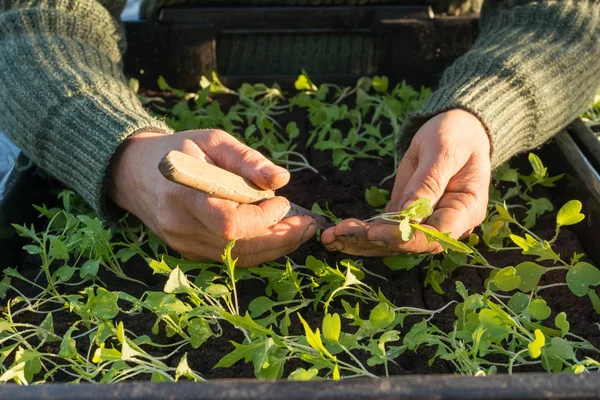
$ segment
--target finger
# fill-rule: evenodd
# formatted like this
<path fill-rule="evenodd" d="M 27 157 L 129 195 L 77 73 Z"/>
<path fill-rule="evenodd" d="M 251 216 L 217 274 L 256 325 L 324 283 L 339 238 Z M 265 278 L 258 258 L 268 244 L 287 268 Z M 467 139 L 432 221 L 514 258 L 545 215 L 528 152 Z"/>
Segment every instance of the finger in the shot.
<path fill-rule="evenodd" d="M 434 242 L 430 243 L 422 232 L 414 230 L 412 238 L 407 241 L 403 241 L 397 225 L 382 224 L 371 227 L 367 234 L 368 242 L 394 254 L 403 253 L 436 253 L 442 250 L 441 246 Z"/>
<path fill-rule="evenodd" d="M 306 216 L 297 216 L 286 219 L 265 234 L 252 238 L 237 241 L 232 252 L 233 258 L 239 258 L 237 266 L 250 266 L 271 261 L 294 251 L 303 243 L 310 239 L 316 233 L 317 227 L 313 220 Z M 204 243 L 199 243 L 188 236 L 181 241 L 175 249 L 189 259 L 201 259 L 209 257 L 216 260 L 220 260 L 223 249 L 227 243 L 223 241 L 216 245 Z"/>
<path fill-rule="evenodd" d="M 200 221 L 212 232 L 227 241 L 254 237 L 267 232 L 285 217 L 290 208 L 289 202 L 286 198 L 278 196 L 262 202 L 258 205 L 250 204 L 239 204 L 232 201 L 203 196 L 192 195 L 186 197 L 185 204 L 187 211 Z"/>
<path fill-rule="evenodd" d="M 375 246 L 367 239 L 367 233 L 372 225 L 377 225 L 354 219 L 349 219 L 343 221 L 334 227 L 328 229 L 321 234 L 321 241 L 329 251 L 340 251 L 350 255 L 371 256 L 385 256 L 394 254 L 388 249 Z"/>
<path fill-rule="evenodd" d="M 289 172 L 285 169 L 274 164 L 257 151 L 243 144 L 232 136 L 223 131 L 217 130 L 211 130 L 196 139 L 197 143 L 208 156 L 220 167 L 248 179 L 261 188 L 273 190 L 281 187 L 285 185 L 289 182 L 290 176 Z"/>
<path fill-rule="evenodd" d="M 413 202 L 422 198 L 429 198 L 431 205 L 434 209 L 444 192 L 449 181 L 455 172 L 455 167 L 448 161 L 453 159 L 454 155 L 434 154 L 430 152 L 420 156 L 417 167 L 406 183 L 398 200 L 399 210 L 407 208 Z"/>
<path fill-rule="evenodd" d="M 485 209 L 475 197 L 469 194 L 463 193 L 455 193 L 449 192 L 443 196 L 434 212 L 427 220 L 427 224 L 444 233 L 450 233 L 451 236 L 456 239 L 469 234 L 475 226 L 482 222 L 485 217 Z"/>

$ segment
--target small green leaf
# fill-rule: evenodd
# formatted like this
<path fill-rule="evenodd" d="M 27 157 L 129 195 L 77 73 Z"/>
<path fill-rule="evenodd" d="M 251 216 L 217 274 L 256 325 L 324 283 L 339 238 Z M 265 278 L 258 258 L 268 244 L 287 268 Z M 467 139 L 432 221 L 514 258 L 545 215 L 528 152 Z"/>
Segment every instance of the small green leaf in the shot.
<path fill-rule="evenodd" d="M 215 298 L 220 298 L 229 294 L 230 292 L 229 288 L 227 286 L 220 284 L 212 284 L 205 288 L 204 291 L 211 296 Z"/>
<path fill-rule="evenodd" d="M 69 255 L 67 247 L 63 241 L 56 237 L 52 237 L 50 240 L 50 253 L 49 251 L 50 256 L 56 258 L 56 259 L 67 260 L 69 259 Z"/>
<path fill-rule="evenodd" d="M 520 277 L 521 283 L 520 281 L 519 289 L 524 292 L 529 292 L 533 290 L 538 284 L 541 277 L 547 270 L 546 268 L 535 263 L 531 262 L 523 262 L 516 266 L 516 275 Z"/>
<path fill-rule="evenodd" d="M 76 347 L 76 341 L 71 337 L 74 330 L 77 330 L 76 326 L 71 326 L 64 335 L 60 345 L 60 349 L 58 355 L 59 356 L 68 359 L 74 359 L 78 354 Z"/>
<path fill-rule="evenodd" d="M 545 299 L 534 299 L 529 306 L 529 314 L 534 318 L 539 321 L 543 321 L 549 317 L 551 313 L 551 309 L 547 305 Z"/>
<path fill-rule="evenodd" d="M 164 260 L 158 261 L 153 259 L 149 259 L 148 262 L 149 265 L 153 271 L 154 274 L 158 273 L 161 274 L 169 274 L 173 271 L 172 270 Z"/>
<path fill-rule="evenodd" d="M 584 262 L 580 262 L 570 267 L 566 275 L 566 282 L 572 293 L 579 297 L 582 297 L 588 294 L 588 288 L 591 286 L 596 286 L 600 285 L 600 270 L 588 263 Z"/>
<path fill-rule="evenodd" d="M 309 381 L 313 379 L 318 376 L 318 369 L 314 368 L 311 368 L 307 370 L 303 368 L 299 368 L 294 371 L 288 376 L 288 380 L 297 381 Z"/>
<path fill-rule="evenodd" d="M 567 340 L 563 338 L 557 337 L 553 337 L 550 342 L 550 344 L 547 348 L 547 352 L 549 356 L 556 356 L 564 360 L 577 361 L 573 348 L 572 344 Z"/>
<path fill-rule="evenodd" d="M 310 255 L 306 258 L 305 262 L 305 266 L 315 274 L 315 275 L 320 276 L 326 272 L 325 266 L 326 264 L 322 261 L 321 260 L 317 260 L 314 256 Z"/>
<path fill-rule="evenodd" d="M 261 316 L 266 312 L 272 309 L 277 303 L 265 296 L 261 296 L 253 299 L 248 306 L 248 310 L 250 311 L 250 315 L 253 319 Z"/>
<path fill-rule="evenodd" d="M 132 77 L 132 78 L 129 79 L 128 84 L 129 88 L 135 93 L 137 94 L 139 90 L 140 85 L 138 79 Z"/>
<path fill-rule="evenodd" d="M 177 267 L 171 271 L 171 272 L 168 280 L 164 287 L 164 293 L 188 293 L 193 291 L 188 280 L 181 270 Z"/>
<path fill-rule="evenodd" d="M 296 138 L 299 134 L 299 129 L 296 123 L 297 122 L 289 122 L 286 126 L 286 131 L 291 139 L 292 139 Z"/>
<path fill-rule="evenodd" d="M 304 328 L 305 334 L 307 341 L 312 348 L 319 352 L 322 356 L 326 356 L 332 359 L 334 358 L 325 347 L 322 342 L 320 335 L 319 328 L 318 328 L 313 332 L 308 324 L 302 317 L 299 313 L 297 318 L 299 318 Z"/>
<path fill-rule="evenodd" d="M 467 244 L 470 247 L 474 247 L 478 245 L 480 240 L 479 236 L 477 234 L 473 233 L 469 235 L 469 236 Z"/>
<path fill-rule="evenodd" d="M 95 350 L 92 361 L 95 363 L 99 363 L 105 361 L 113 361 L 121 359 L 121 353 L 117 349 L 111 348 L 106 348 L 102 345 Z"/>
<path fill-rule="evenodd" d="M 296 90 L 301 91 L 317 91 L 318 89 L 315 84 L 311 81 L 307 74 L 304 70 L 302 70 L 302 74 L 298 76 L 297 80 L 295 82 L 295 86 Z"/>
<path fill-rule="evenodd" d="M 171 91 L 171 88 L 167 83 L 164 77 L 162 75 L 158 77 L 157 84 L 158 86 L 161 91 Z"/>
<path fill-rule="evenodd" d="M 80 271 L 80 277 L 83 279 L 89 276 L 97 276 L 99 269 L 100 264 L 100 260 L 90 259 L 89 259 L 81 266 Z"/>
<path fill-rule="evenodd" d="M 570 328 L 570 324 L 567 319 L 567 316 L 565 312 L 560 312 L 555 318 L 554 323 L 556 327 L 560 329 L 563 336 L 567 334 L 568 333 Z"/>
<path fill-rule="evenodd" d="M 400 254 L 383 258 L 383 261 L 385 265 L 392 270 L 409 270 L 418 265 L 428 256 L 426 255 Z"/>
<path fill-rule="evenodd" d="M 137 254 L 137 250 L 133 247 L 127 247 L 120 249 L 115 255 L 116 258 L 123 263 L 124 263 L 128 262 L 131 258 Z"/>
<path fill-rule="evenodd" d="M 113 318 L 117 316 L 119 312 L 119 308 L 117 303 L 118 299 L 118 295 L 103 288 L 98 288 L 95 297 L 91 301 L 90 308 L 93 313 L 99 318 L 108 320 Z"/>
<path fill-rule="evenodd" d="M 449 233 L 442 233 L 434 229 L 428 228 L 418 224 L 411 224 L 411 227 L 420 231 L 423 232 L 429 241 L 435 241 L 439 243 L 445 251 L 446 250 L 451 249 L 460 253 L 472 253 L 473 250 L 463 243 L 451 237 Z"/>
<path fill-rule="evenodd" d="M 22 248 L 30 254 L 34 255 L 36 254 L 40 254 L 42 251 L 41 247 L 34 245 L 26 245 Z"/>
<path fill-rule="evenodd" d="M 370 188 L 365 190 L 365 198 L 368 204 L 374 207 L 379 207 L 388 203 L 389 190 L 381 189 L 375 186 L 371 186 Z"/>
<path fill-rule="evenodd" d="M 66 265 L 64 265 L 57 269 L 55 273 L 56 278 L 61 281 L 64 282 L 68 282 L 73 276 L 76 271 L 76 269 L 77 268 Z"/>
<path fill-rule="evenodd" d="M 243 316 L 239 315 L 234 315 L 229 313 L 224 310 L 219 310 L 219 315 L 233 325 L 240 328 L 244 329 L 257 336 L 262 336 L 271 334 L 271 329 L 268 329 L 260 325 L 250 317 L 249 313 L 247 313 Z"/>
<path fill-rule="evenodd" d="M 413 230 L 411 226 L 410 222 L 408 218 L 403 218 L 399 223 L 398 227 L 401 235 L 401 239 L 406 242 L 412 239 L 413 235 Z"/>
<path fill-rule="evenodd" d="M 325 339 L 334 342 L 338 342 L 341 331 L 341 323 L 340 316 L 336 313 L 332 314 L 326 314 L 323 319 L 322 326 L 323 335 Z"/>
<path fill-rule="evenodd" d="M 529 304 L 529 297 L 521 292 L 515 292 L 511 297 L 508 302 L 508 306 L 514 313 L 519 314 L 525 310 Z"/>
<path fill-rule="evenodd" d="M 375 91 L 382 93 L 386 93 L 388 89 L 389 85 L 389 81 L 387 77 L 385 76 L 374 76 L 372 80 L 372 87 L 373 87 Z"/>
<path fill-rule="evenodd" d="M 500 291 L 511 291 L 518 288 L 521 283 L 521 278 L 518 276 L 516 276 L 516 269 L 511 266 L 504 268 L 497 272 L 492 281 Z"/>
<path fill-rule="evenodd" d="M 51 333 L 54 333 L 54 323 L 52 313 L 48 313 L 47 315 L 40 325 L 40 329 L 41 328 Z M 59 341 L 59 339 L 52 335 L 46 334 L 47 333 L 42 333 L 37 335 L 40 340 L 44 340 L 44 339 L 48 342 L 54 342 Z"/>
<path fill-rule="evenodd" d="M 498 204 L 495 204 L 495 209 L 498 213 L 500 218 L 500 220 L 511 222 L 515 221 L 513 217 L 511 215 L 506 207 L 506 203 L 502 206 Z"/>
<path fill-rule="evenodd" d="M 175 375 L 175 379 L 177 382 L 181 376 L 182 378 L 182 376 L 195 381 L 198 381 L 196 374 L 195 375 L 189 366 L 189 365 L 187 361 L 187 353 L 184 353 L 176 369 Z"/>
<path fill-rule="evenodd" d="M 254 353 L 261 350 L 261 348 L 264 348 L 265 343 L 265 339 L 260 339 L 252 342 L 248 344 L 239 344 L 232 341 L 231 342 L 235 348 L 233 351 L 221 358 L 217 364 L 212 369 L 221 368 L 228 368 L 244 358 L 246 361 L 249 361 Z"/>
<path fill-rule="evenodd" d="M 525 238 L 512 234 L 511 233 L 510 239 L 518 246 L 523 250 L 523 254 L 526 255 L 538 256 L 537 261 L 551 260 L 556 261 L 560 259 L 560 257 L 554 251 L 551 247 L 548 241 L 538 242 L 535 238 L 528 234 L 525 234 Z"/>
<path fill-rule="evenodd" d="M 559 211 L 556 217 L 556 222 L 559 227 L 562 226 L 572 225 L 582 221 L 586 216 L 580 212 L 582 208 L 582 203 L 577 200 L 571 200 L 562 206 Z"/>
<path fill-rule="evenodd" d="M 394 321 L 395 317 L 395 313 L 390 307 L 387 303 L 381 303 L 374 307 L 369 316 L 369 321 L 373 327 L 378 330 L 384 329 L 390 325 Z"/>
<path fill-rule="evenodd" d="M 498 180 L 507 182 L 518 183 L 518 173 L 515 169 L 509 168 L 497 177 Z"/>
<path fill-rule="evenodd" d="M 534 332 L 535 336 L 535 340 L 529 343 L 528 346 L 529 351 L 530 355 L 533 359 L 539 358 L 541 354 L 541 349 L 545 344 L 545 337 L 543 333 L 538 329 L 537 328 Z"/>
<path fill-rule="evenodd" d="M 533 167 L 534 173 L 539 180 L 543 179 L 546 175 L 547 173 L 547 168 L 545 168 L 540 158 L 536 155 L 532 153 L 529 153 L 528 158 L 531 165 Z"/>
<path fill-rule="evenodd" d="M 429 217 L 433 213 L 433 209 L 431 206 L 431 202 L 429 198 L 420 198 L 415 201 L 408 207 L 401 211 L 401 215 L 406 217 L 412 220 L 423 219 Z"/>
<path fill-rule="evenodd" d="M 193 348 L 198 348 L 211 337 L 213 336 L 213 333 L 208 322 L 201 318 L 194 318 L 189 324 L 187 328 L 188 332 L 190 335 L 190 343 Z"/>

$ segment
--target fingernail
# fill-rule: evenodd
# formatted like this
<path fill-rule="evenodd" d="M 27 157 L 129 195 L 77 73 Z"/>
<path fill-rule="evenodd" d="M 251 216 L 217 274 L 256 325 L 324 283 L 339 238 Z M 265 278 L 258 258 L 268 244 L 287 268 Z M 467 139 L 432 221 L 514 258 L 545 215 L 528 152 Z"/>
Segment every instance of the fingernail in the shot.
<path fill-rule="evenodd" d="M 267 164 L 260 169 L 260 172 L 264 175 L 268 177 L 271 177 L 278 174 L 283 174 L 287 172 L 284 168 L 279 167 L 273 164 Z"/>
<path fill-rule="evenodd" d="M 337 238 L 342 240 L 343 242 L 347 243 L 354 244 L 358 243 L 358 239 L 353 235 L 338 235 Z"/>
<path fill-rule="evenodd" d="M 291 205 L 288 204 L 284 209 L 278 222 L 285 218 L 291 209 Z"/>
<path fill-rule="evenodd" d="M 387 247 L 387 243 L 385 241 L 377 240 L 370 240 L 369 243 L 374 246 L 379 247 Z"/>
<path fill-rule="evenodd" d="M 315 223 L 311 223 L 305 230 L 302 236 L 302 242 L 304 242 L 308 240 L 315 234 L 317 229 L 317 225 Z"/>
<path fill-rule="evenodd" d="M 401 210 L 404 210 L 414 203 L 415 200 L 409 200 L 405 202 L 401 208 Z"/>
<path fill-rule="evenodd" d="M 332 251 L 341 251 L 345 248 L 344 244 L 338 241 L 335 241 L 325 246 L 327 250 Z"/>

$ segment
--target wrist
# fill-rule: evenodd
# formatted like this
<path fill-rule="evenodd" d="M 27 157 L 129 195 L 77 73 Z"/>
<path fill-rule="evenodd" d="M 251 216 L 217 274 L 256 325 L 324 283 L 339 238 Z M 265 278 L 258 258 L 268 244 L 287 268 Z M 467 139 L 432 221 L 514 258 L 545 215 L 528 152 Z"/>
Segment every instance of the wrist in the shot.
<path fill-rule="evenodd" d="M 132 212 L 131 199 L 139 196 L 139 193 L 145 191 L 142 184 L 144 180 L 143 175 L 149 172 L 146 163 L 155 157 L 148 157 L 152 152 L 152 147 L 156 140 L 169 134 L 161 131 L 142 130 L 127 138 L 122 144 L 117 153 L 113 159 L 108 177 L 107 194 L 112 201 L 122 208 Z M 158 159 L 156 163 L 158 166 Z"/>
<path fill-rule="evenodd" d="M 490 137 L 487 128 L 479 118 L 474 114 L 462 108 L 454 108 L 443 113 L 448 120 L 459 129 L 455 130 L 462 136 L 462 139 L 466 145 L 472 145 L 481 152 L 484 152 L 490 155 L 491 151 Z"/>

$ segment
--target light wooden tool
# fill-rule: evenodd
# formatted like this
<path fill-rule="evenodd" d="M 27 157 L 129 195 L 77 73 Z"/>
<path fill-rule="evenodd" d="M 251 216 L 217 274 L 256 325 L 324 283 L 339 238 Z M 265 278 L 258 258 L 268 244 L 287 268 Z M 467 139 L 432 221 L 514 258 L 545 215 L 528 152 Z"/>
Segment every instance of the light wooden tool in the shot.
<path fill-rule="evenodd" d="M 161 159 L 158 167 L 163 176 L 173 182 L 207 194 L 212 197 L 233 201 L 244 204 L 255 203 L 269 199 L 275 196 L 274 190 L 263 190 L 244 178 L 211 164 L 202 161 L 179 151 L 171 151 Z M 291 208 L 286 217 L 297 215 L 308 215 L 315 219 L 319 228 L 325 229 L 333 225 L 324 217 L 316 214 L 309 210 L 294 204 L 290 203 Z"/>

